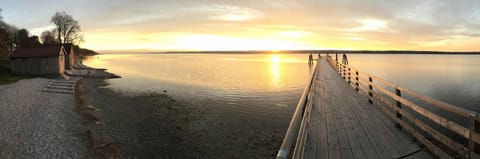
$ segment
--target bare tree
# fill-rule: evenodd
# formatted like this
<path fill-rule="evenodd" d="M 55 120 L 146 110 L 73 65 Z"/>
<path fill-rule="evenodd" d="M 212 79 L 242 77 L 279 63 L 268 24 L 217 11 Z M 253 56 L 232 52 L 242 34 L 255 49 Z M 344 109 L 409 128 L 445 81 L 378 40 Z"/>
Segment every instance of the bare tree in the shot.
<path fill-rule="evenodd" d="M 61 12 L 56 12 L 54 16 L 51 19 L 51 23 L 54 23 L 56 26 L 55 33 L 57 37 L 58 42 L 62 44 L 71 43 L 77 44 L 83 40 L 81 33 L 81 29 L 79 24 L 78 21 L 74 20 L 71 15 L 67 14 L 67 13 L 63 11 Z"/>
<path fill-rule="evenodd" d="M 30 36 L 28 39 L 26 47 L 37 47 L 41 45 L 41 43 L 39 41 L 39 37 L 37 36 Z"/>
<path fill-rule="evenodd" d="M 15 47 L 15 43 L 16 37 L 18 30 L 18 28 L 13 25 L 11 25 L 3 21 L 3 17 L 0 12 L 0 27 L 2 30 L 2 34 L 3 46 L 1 47 L 5 47 L 9 49 L 8 50 L 12 51 Z M 5 31 L 7 34 L 7 39 L 5 39 Z M 1 8 L 0 11 L 1 13 Z"/>
<path fill-rule="evenodd" d="M 1 13 L 2 9 L 0 7 L 0 21 L 3 22 L 3 17 Z"/>
<path fill-rule="evenodd" d="M 4 29 L 6 30 L 9 36 L 7 43 L 7 48 L 8 46 L 9 51 L 11 51 L 16 47 L 15 45 L 15 41 L 18 30 L 18 29 L 16 26 L 12 25 L 6 24 Z"/>
<path fill-rule="evenodd" d="M 55 33 L 52 31 L 47 31 L 49 30 L 42 32 L 40 37 L 40 41 L 41 40 L 43 45 L 47 45 L 56 44 L 58 43 L 55 38 Z"/>
<path fill-rule="evenodd" d="M 3 29 L 5 28 L 0 27 L 0 48 L 7 48 L 8 46 L 8 42 L 9 38 L 8 40 L 9 36 L 7 30 Z"/>
<path fill-rule="evenodd" d="M 17 46 L 18 47 L 26 47 L 28 46 L 29 38 L 29 34 L 28 30 L 24 29 L 20 29 L 16 34 L 15 43 Z"/>

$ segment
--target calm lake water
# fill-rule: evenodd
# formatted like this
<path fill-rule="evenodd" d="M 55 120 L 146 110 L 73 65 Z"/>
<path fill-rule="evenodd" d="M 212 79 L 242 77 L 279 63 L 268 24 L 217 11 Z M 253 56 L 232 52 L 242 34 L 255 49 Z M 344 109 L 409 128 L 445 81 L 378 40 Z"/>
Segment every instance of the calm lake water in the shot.
<path fill-rule="evenodd" d="M 480 112 L 480 55 L 412 55 L 408 54 L 398 55 L 391 55 L 387 54 L 383 55 L 364 54 L 360 55 L 348 55 L 349 64 L 354 67 L 397 84 L 403 87 L 427 96 L 474 111 Z"/>
<path fill-rule="evenodd" d="M 201 100 L 208 100 L 210 105 L 237 112 L 253 118 L 274 118 L 283 119 L 291 113 L 303 89 L 310 70 L 306 62 L 309 55 L 293 54 L 190 54 L 107 54 L 96 56 L 86 61 L 86 64 L 95 67 L 107 68 L 112 72 L 121 75 L 121 79 L 110 80 L 110 87 L 117 90 L 131 92 L 164 91 L 176 98 L 196 101 Z M 399 55 L 383 54 L 349 54 L 348 59 L 351 66 L 387 80 L 414 91 L 445 102 L 480 112 L 480 86 L 480 55 L 419 55 L 403 54 Z M 257 116 L 250 116 L 253 112 Z"/>
<path fill-rule="evenodd" d="M 223 129 L 239 137 L 253 130 L 261 130 L 279 137 L 272 142 L 280 144 L 281 138 L 287 129 L 291 116 L 305 86 L 309 73 L 313 70 L 307 65 L 308 54 L 303 54 L 106 54 L 93 57 L 83 62 L 91 67 L 106 68 L 111 72 L 122 76 L 122 78 L 109 80 L 109 88 L 132 95 L 151 92 L 165 93 L 174 98 L 186 103 L 203 107 L 211 110 L 209 114 L 213 120 L 220 120 L 225 123 Z M 348 55 L 350 66 L 364 71 L 397 84 L 403 87 L 433 98 L 468 109 L 480 112 L 480 55 L 404 55 L 353 54 Z M 244 145 L 242 143 L 224 149 L 233 150 Z M 273 147 L 271 155 L 277 150 Z M 244 151 L 237 151 L 238 156 Z"/>
<path fill-rule="evenodd" d="M 96 56 L 85 61 L 85 64 L 93 67 L 108 68 L 109 71 L 122 76 L 122 78 L 109 80 L 109 88 L 130 94 L 149 92 L 163 92 L 183 102 L 199 105 L 203 107 L 213 108 L 214 114 L 226 121 L 238 119 L 232 122 L 238 127 L 245 125 L 261 125 L 282 132 L 286 130 L 292 113 L 306 84 L 307 79 L 311 70 L 307 63 L 308 55 L 298 54 L 279 55 L 275 54 L 105 54 Z"/>

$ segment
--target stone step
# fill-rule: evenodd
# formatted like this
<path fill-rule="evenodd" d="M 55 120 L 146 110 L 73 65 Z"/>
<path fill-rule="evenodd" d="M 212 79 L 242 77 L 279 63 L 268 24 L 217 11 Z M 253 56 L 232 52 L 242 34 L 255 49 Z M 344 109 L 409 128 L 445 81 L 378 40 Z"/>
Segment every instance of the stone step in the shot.
<path fill-rule="evenodd" d="M 61 86 L 65 86 L 74 87 L 75 85 L 76 84 L 62 83 L 54 83 L 50 82 L 49 85 Z"/>
<path fill-rule="evenodd" d="M 42 91 L 46 92 L 55 93 L 71 94 L 74 94 L 74 91 L 68 90 L 56 89 L 52 89 L 44 88 Z"/>
<path fill-rule="evenodd" d="M 75 86 L 77 81 L 61 80 L 54 80 L 50 81 L 46 88 L 45 88 L 41 91 L 52 93 L 56 93 L 71 94 L 75 93 Z"/>
<path fill-rule="evenodd" d="M 76 82 L 77 81 L 73 81 L 61 80 L 52 80 L 51 83 L 64 83 L 75 84 Z"/>
<path fill-rule="evenodd" d="M 47 88 L 54 89 L 61 89 L 70 90 L 74 90 L 74 88 L 72 87 L 58 86 L 48 85 Z"/>

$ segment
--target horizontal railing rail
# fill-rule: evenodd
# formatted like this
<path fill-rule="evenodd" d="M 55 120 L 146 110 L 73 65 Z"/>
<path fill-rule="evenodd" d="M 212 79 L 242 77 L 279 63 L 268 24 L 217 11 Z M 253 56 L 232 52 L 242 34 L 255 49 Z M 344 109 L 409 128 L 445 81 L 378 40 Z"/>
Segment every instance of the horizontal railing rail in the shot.
<path fill-rule="evenodd" d="M 480 134 L 478 133 L 480 129 L 479 116 L 476 112 L 443 102 L 431 98 L 414 92 L 383 79 L 338 62 L 338 61 L 328 58 L 329 62 L 346 81 L 359 92 L 367 96 L 370 103 L 375 105 L 396 123 L 397 127 L 402 128 L 408 132 L 420 142 L 437 157 L 442 158 L 458 158 L 459 155 L 462 158 L 480 158 L 477 150 L 478 148 L 477 144 L 480 144 Z M 420 104 L 415 103 L 405 98 L 405 94 L 419 101 L 444 111 L 455 114 L 469 121 L 468 127 L 462 125 L 435 113 Z M 446 135 L 440 130 L 434 129 L 436 128 L 423 119 L 428 119 L 430 123 L 433 123 L 462 137 L 468 141 L 468 144 L 462 143 L 450 136 Z M 408 107 L 411 111 L 401 108 Z M 438 142 L 444 145 L 439 147 Z"/>
<path fill-rule="evenodd" d="M 308 102 L 310 94 L 309 92 L 315 77 L 316 77 L 317 67 L 316 63 L 314 66 L 313 73 L 310 74 L 309 80 L 297 105 L 284 138 L 281 145 L 276 157 L 278 159 L 285 159 L 290 157 L 291 153 L 290 153 L 295 142 L 299 143 L 303 143 L 305 141 L 304 136 L 304 132 L 299 131 L 300 126 L 301 127 L 306 127 L 305 123 L 301 121 L 305 119 L 304 114 L 306 114 L 305 112 L 306 108 L 305 108 Z M 299 147 L 295 147 L 296 150 Z"/>

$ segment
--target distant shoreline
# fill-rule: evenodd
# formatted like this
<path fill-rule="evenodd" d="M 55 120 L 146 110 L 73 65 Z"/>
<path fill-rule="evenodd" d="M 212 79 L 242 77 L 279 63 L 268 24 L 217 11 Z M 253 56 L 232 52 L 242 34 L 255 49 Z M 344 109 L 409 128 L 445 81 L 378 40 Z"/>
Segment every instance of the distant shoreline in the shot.
<path fill-rule="evenodd" d="M 118 53 L 113 52 L 103 53 L 98 54 L 306 54 L 315 53 L 313 54 L 319 53 L 324 54 L 328 53 L 333 54 L 337 53 L 342 54 L 344 53 L 349 54 L 409 54 L 432 55 L 480 55 L 480 51 L 462 52 L 437 51 L 395 51 L 397 50 L 389 51 L 377 51 L 355 50 L 316 50 L 288 50 L 275 52 L 273 51 L 265 51 L 262 50 L 258 51 L 176 51 L 154 52 L 123 52 L 119 51 Z"/>

